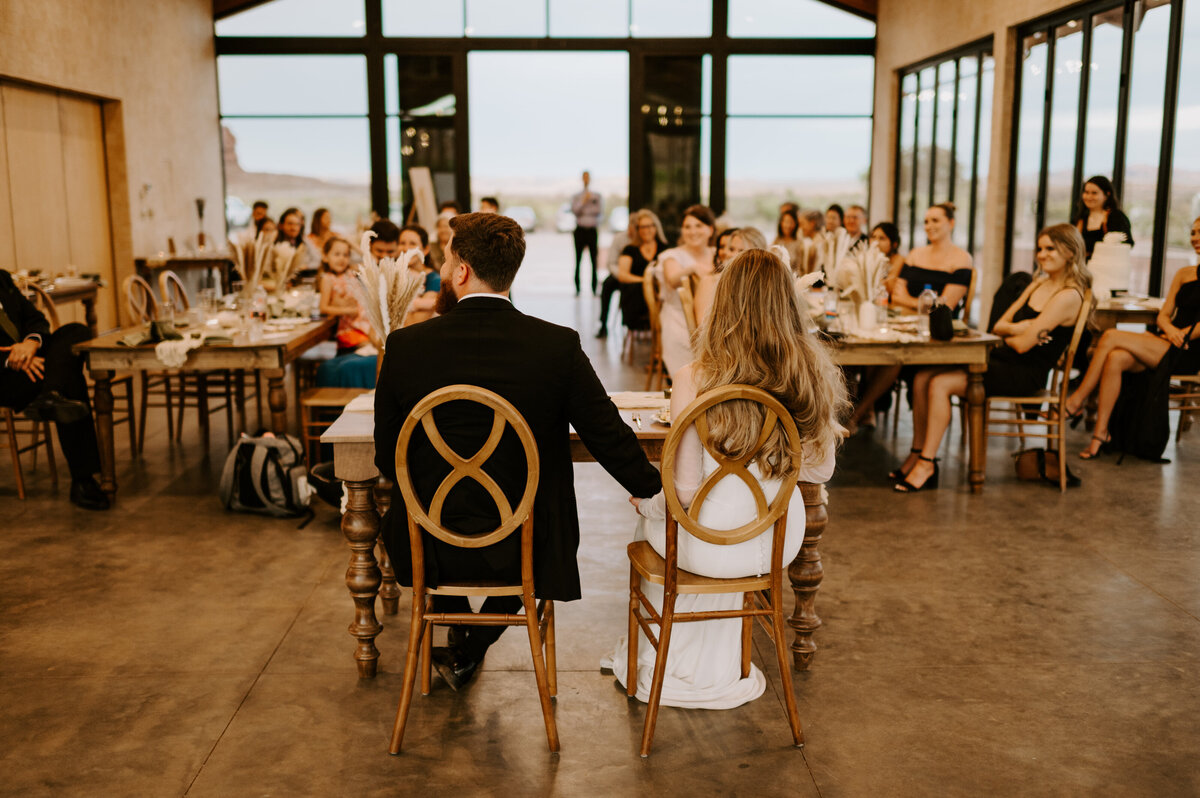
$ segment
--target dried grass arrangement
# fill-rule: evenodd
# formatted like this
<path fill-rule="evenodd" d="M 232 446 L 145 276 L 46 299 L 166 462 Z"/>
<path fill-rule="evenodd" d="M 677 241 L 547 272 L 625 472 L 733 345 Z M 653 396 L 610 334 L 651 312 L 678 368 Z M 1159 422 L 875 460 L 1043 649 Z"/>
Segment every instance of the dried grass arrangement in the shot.
<path fill-rule="evenodd" d="M 252 296 L 268 271 L 274 264 L 273 236 L 261 234 L 250 244 L 243 246 L 230 242 L 235 268 L 243 282 L 243 296 Z"/>
<path fill-rule="evenodd" d="M 857 304 L 874 301 L 875 297 L 883 287 L 890 265 L 887 258 L 873 242 L 870 246 L 854 248 L 841 262 L 835 273 L 835 281 L 842 299 L 851 299 Z"/>
<path fill-rule="evenodd" d="M 423 274 L 409 269 L 407 265 L 415 255 L 423 261 L 420 251 L 412 250 L 403 253 L 397 258 L 387 258 L 377 261 L 370 253 L 370 241 L 376 235 L 371 231 L 366 231 L 361 238 L 362 263 L 357 272 L 357 276 L 362 288 L 364 310 L 380 349 L 391 332 L 401 327 L 413 301 L 423 289 L 425 279 Z"/>

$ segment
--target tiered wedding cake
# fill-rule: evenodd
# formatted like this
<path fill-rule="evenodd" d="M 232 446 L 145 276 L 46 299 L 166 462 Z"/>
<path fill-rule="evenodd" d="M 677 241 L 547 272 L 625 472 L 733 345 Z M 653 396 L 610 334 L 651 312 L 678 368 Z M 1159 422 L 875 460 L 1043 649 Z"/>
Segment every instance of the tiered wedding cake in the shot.
<path fill-rule="evenodd" d="M 1096 243 L 1088 267 L 1093 279 L 1092 292 L 1099 302 L 1111 298 L 1113 290 L 1130 291 L 1131 255 L 1132 247 L 1125 240 L 1125 234 L 1118 232 L 1112 232 L 1105 235 L 1103 240 Z"/>

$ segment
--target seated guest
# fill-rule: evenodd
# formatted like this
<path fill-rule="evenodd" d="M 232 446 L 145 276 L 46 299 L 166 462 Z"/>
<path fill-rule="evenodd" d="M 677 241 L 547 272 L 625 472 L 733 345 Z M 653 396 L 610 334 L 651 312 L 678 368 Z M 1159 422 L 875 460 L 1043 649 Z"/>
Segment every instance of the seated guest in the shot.
<path fill-rule="evenodd" d="M 395 258 L 400 252 L 400 228 L 394 223 L 387 219 L 378 219 L 372 225 L 370 229 L 375 235 L 370 241 L 369 249 L 372 256 L 377 262 L 386 258 Z"/>
<path fill-rule="evenodd" d="M 973 272 L 972 259 L 968 252 L 952 242 L 952 235 L 955 223 L 955 206 L 948 202 L 931 206 L 925 213 L 924 228 L 929 244 L 911 250 L 896 279 L 891 297 L 892 305 L 915 310 L 919 309 L 919 297 L 927 286 L 939 294 L 942 303 L 950 307 L 957 317 L 970 285 Z"/>
<path fill-rule="evenodd" d="M 305 216 L 295 207 L 286 209 L 278 221 L 278 232 L 276 238 L 276 244 L 285 243 L 301 251 L 299 262 L 292 275 L 293 279 L 315 276 L 320 263 L 321 251 L 309 246 L 304 237 Z"/>
<path fill-rule="evenodd" d="M 833 204 L 826 210 L 824 218 L 824 229 L 816 241 L 816 265 L 813 269 L 822 271 L 829 277 L 835 273 L 837 268 L 854 243 L 844 227 L 845 210 L 839 204 Z"/>
<path fill-rule="evenodd" d="M 1111 180 L 1103 176 L 1093 176 L 1085 183 L 1081 193 L 1080 209 L 1073 222 L 1085 240 L 1087 257 L 1091 258 L 1095 246 L 1108 232 L 1119 232 L 1124 234 L 1126 243 L 1133 245 L 1130 220 L 1120 209 Z"/>
<path fill-rule="evenodd" d="M 824 229 L 826 233 L 833 233 L 840 229 L 843 229 L 845 212 L 842 206 L 836 203 L 829 206 L 825 212 Z"/>
<path fill-rule="evenodd" d="M 391 333 L 375 397 L 376 464 L 381 474 L 396 483 L 395 456 L 399 432 L 415 405 L 432 391 L 449 385 L 468 384 L 494 391 L 512 404 L 530 426 L 539 452 L 540 474 L 533 508 L 534 576 L 538 598 L 569 602 L 581 598 L 577 553 L 579 533 L 568 433 L 572 425 L 592 455 L 633 497 L 646 498 L 660 491 L 660 475 L 647 459 L 630 427 L 623 421 L 585 355 L 577 332 L 520 313 L 509 301 L 508 292 L 525 253 L 525 235 L 516 221 L 498 214 L 473 213 L 454 217 L 443 266 L 438 318 Z M 451 580 L 494 580 L 520 584 L 520 532 L 486 548 L 457 548 L 433 539 L 425 544 L 428 585 Z M 453 626 L 450 646 L 433 650 L 433 663 L 446 683 L 456 691 L 473 677 L 487 650 L 505 627 Z M 491 532 L 500 522 L 495 500 L 477 483 L 464 479 L 444 498 L 443 524 L 461 535 Z M 478 451 L 492 431 L 493 412 L 477 405 L 451 403 L 436 411 L 437 426 L 451 449 L 464 454 Z M 484 467 L 515 508 L 524 490 L 527 470 L 522 446 L 509 430 Z M 417 496 L 427 505 L 451 468 L 418 426 L 407 457 Z M 411 585 L 411 555 L 404 500 L 399 488 L 394 486 L 390 511 L 382 518 L 382 536 L 401 584 Z M 467 597 L 434 596 L 433 612 L 471 612 Z M 519 612 L 520 596 L 488 597 L 483 612 Z"/>
<path fill-rule="evenodd" d="M 719 261 L 714 264 L 713 273 L 697 276 L 694 296 L 694 307 L 698 326 L 704 322 L 709 314 L 723 267 Z M 755 227 L 745 226 L 735 230 L 728 240 L 727 248 L 728 258 L 723 263 L 728 264 L 741 253 L 749 249 L 757 249 L 766 250 L 768 246 L 764 234 Z M 787 250 L 780 247 L 779 252 L 787 256 Z"/>
<path fill-rule="evenodd" d="M 732 235 L 737 232 L 739 228 L 735 227 L 727 227 L 717 233 L 714 245 L 715 252 L 714 259 L 713 270 L 718 273 L 722 271 L 725 266 L 732 261 L 734 254 L 730 251 L 729 244 Z"/>
<path fill-rule="evenodd" d="M 630 221 L 631 242 L 625 246 L 619 255 L 616 278 L 620 285 L 620 304 L 623 322 L 631 330 L 649 330 L 649 310 L 646 304 L 643 288 L 643 276 L 648 265 L 656 260 L 668 246 L 659 218 L 651 210 L 640 210 L 633 214 Z"/>
<path fill-rule="evenodd" d="M 677 292 L 683 281 L 693 275 L 702 276 L 712 274 L 715 248 L 711 245 L 715 229 L 715 219 L 711 209 L 702 205 L 693 205 L 685 210 L 681 226 L 681 245 L 661 253 L 659 259 L 662 271 L 661 309 L 660 313 L 663 360 L 668 372 L 672 375 L 692 360 L 691 341 L 681 303 Z"/>
<path fill-rule="evenodd" d="M 400 228 L 398 243 L 399 254 L 415 250 L 420 251 L 425 260 L 414 259 L 407 265 L 410 269 L 423 275 L 424 285 L 421 293 L 414 299 L 404 322 L 404 326 L 418 323 L 432 317 L 433 311 L 440 288 L 440 276 L 429 263 L 429 254 L 430 250 L 428 233 L 421 225 L 412 224 Z"/>
<path fill-rule="evenodd" d="M 798 215 L 799 231 L 797 238 L 795 257 L 791 265 L 794 272 L 798 275 L 802 276 L 816 270 L 820 267 L 819 258 L 819 244 L 823 240 L 824 216 L 819 210 L 807 210 Z"/>
<path fill-rule="evenodd" d="M 858 399 L 846 425 L 852 434 L 861 426 L 874 426 L 874 418 L 878 401 L 892 386 L 900 374 L 901 366 L 869 366 L 864 369 Z M 873 227 L 868 240 L 888 259 L 889 270 L 883 285 L 890 299 L 896 289 L 904 259 L 900 252 L 900 232 L 892 222 L 883 222 Z"/>
<path fill-rule="evenodd" d="M 498 213 L 500 208 L 499 202 L 495 197 L 487 196 L 480 199 L 480 212 L 485 213 Z"/>
<path fill-rule="evenodd" d="M 867 215 L 864 206 L 855 204 L 848 207 L 844 217 L 844 228 L 850 240 L 850 249 L 852 250 L 856 247 L 867 243 L 868 236 L 867 231 Z"/>
<path fill-rule="evenodd" d="M 313 215 L 309 233 L 305 236 L 305 240 L 318 251 L 323 252 L 327 241 L 336 236 L 332 228 L 332 215 L 328 208 L 318 208 Z"/>
<path fill-rule="evenodd" d="M 794 262 L 797 249 L 797 241 L 799 233 L 799 222 L 796 212 L 790 211 L 782 211 L 777 221 L 777 235 L 772 243 L 784 247 L 788 252 L 790 257 Z"/>
<path fill-rule="evenodd" d="M 72 346 L 92 338 L 90 330 L 80 323 L 66 324 L 51 332 L 48 320 L 17 287 L 8 271 L 0 269 L 0 357 L 4 366 L 0 371 L 0 405 L 19 411 L 35 421 L 56 421 L 59 444 L 67 461 L 71 476 L 70 500 L 80 507 L 96 510 L 109 509 L 109 500 L 94 478 L 100 470 L 99 450 L 89 402 L 88 387 L 83 373 L 84 358 L 73 353 Z"/>
<path fill-rule="evenodd" d="M 1038 274 L 992 329 L 1004 344 L 990 351 L 983 387 L 987 395 L 1029 395 L 1045 387 L 1047 376 L 1068 346 L 1084 297 L 1092 282 L 1084 258 L 1084 243 L 1076 228 L 1063 223 L 1042 229 L 1037 240 Z M 917 372 L 913 382 L 913 445 L 909 457 L 894 475 L 899 481 L 894 490 L 905 493 L 938 487 L 937 451 L 952 417 L 951 396 L 965 397 L 968 383 L 967 371 L 959 366 L 926 368 Z"/>
<path fill-rule="evenodd" d="M 457 211 L 446 209 L 439 213 L 436 223 L 436 234 L 430 246 L 430 252 L 431 266 L 436 270 L 440 270 L 445 258 L 444 251 L 445 242 L 449 240 L 451 232 L 449 221 L 457 215 Z"/>
<path fill-rule="evenodd" d="M 600 304 L 599 312 L 600 318 L 600 327 L 595 337 L 603 339 L 607 337 L 607 324 L 612 297 L 618 293 L 621 283 L 617 276 L 619 268 L 619 260 L 625 248 L 632 242 L 637 241 L 635 214 L 630 216 L 626 230 L 615 233 L 610 245 L 606 251 L 605 266 L 607 275 L 601 285 Z"/>
<path fill-rule="evenodd" d="M 448 200 L 440 203 L 438 207 L 439 214 L 448 212 L 457 215 L 463 213 L 460 206 L 456 201 Z"/>
<path fill-rule="evenodd" d="M 1101 337 L 1087 369 L 1078 387 L 1067 399 L 1065 409 L 1074 425 L 1081 416 L 1088 397 L 1099 387 L 1095 424 L 1090 445 L 1079 457 L 1089 459 L 1097 455 L 1108 441 L 1112 413 L 1122 388 L 1123 374 L 1157 368 L 1166 356 L 1171 358 L 1170 371 L 1174 374 L 1191 374 L 1200 371 L 1200 344 L 1194 343 L 1200 336 L 1200 282 L 1197 266 L 1177 270 L 1156 320 L 1157 333 L 1108 329 Z M 1190 238 L 1194 250 L 1200 256 L 1200 217 L 1192 222 Z"/>
<path fill-rule="evenodd" d="M 338 317 L 337 336 L 339 355 L 352 353 L 370 342 L 371 328 L 360 300 L 361 291 L 350 255 L 349 243 L 339 238 L 332 238 L 326 241 L 320 271 L 320 314 Z"/>
<path fill-rule="evenodd" d="M 268 218 L 268 203 L 262 200 L 258 200 L 253 203 L 249 222 L 246 228 L 241 231 L 236 237 L 232 239 L 237 245 L 243 248 L 253 244 L 254 239 L 257 235 L 259 230 L 261 220 Z"/>
<path fill-rule="evenodd" d="M 741 253 L 723 270 L 708 323 L 698 333 L 696 359 L 674 373 L 670 413 L 677 420 L 696 397 L 728 384 L 748 384 L 770 393 L 791 412 L 801 439 L 799 470 L 794 464 L 781 425 L 776 425 L 762 449 L 753 452 L 764 419 L 756 407 L 739 401 L 707 410 L 709 438 L 728 457 L 738 459 L 754 454 L 749 470 L 770 502 L 781 489 L 790 493 L 782 562 L 791 563 L 803 543 L 806 517 L 797 481 L 823 483 L 832 476 L 840 429 L 834 420 L 846 401 L 840 373 L 822 344 L 806 331 L 794 293 L 791 272 L 776 255 L 761 249 Z M 761 696 L 767 684 L 761 671 L 753 664 L 746 679 L 741 674 L 741 622 L 729 619 L 676 625 L 672 630 L 661 703 L 670 706 L 716 709 L 733 708 Z M 763 574 L 771 562 L 773 527 L 746 542 L 722 546 L 699 540 L 681 527 L 678 531 L 678 566 L 683 570 L 717 579 Z M 699 510 L 698 523 L 717 530 L 737 529 L 758 515 L 754 499 L 740 479 L 728 474 L 715 484 Z M 718 466 L 704 450 L 695 426 L 688 427 L 677 451 L 674 481 L 682 505 L 688 508 L 705 478 Z M 644 639 L 639 643 L 637 674 L 627 674 L 627 639 L 623 637 L 601 666 L 612 669 L 622 685 L 634 680 L 638 699 L 648 701 L 656 651 Z M 640 516 L 635 536 L 665 556 L 665 498 L 662 492 L 648 500 L 631 499 Z M 674 610 L 681 613 L 741 609 L 742 593 L 678 595 Z M 642 580 L 641 589 L 658 610 L 662 608 L 663 588 Z"/>

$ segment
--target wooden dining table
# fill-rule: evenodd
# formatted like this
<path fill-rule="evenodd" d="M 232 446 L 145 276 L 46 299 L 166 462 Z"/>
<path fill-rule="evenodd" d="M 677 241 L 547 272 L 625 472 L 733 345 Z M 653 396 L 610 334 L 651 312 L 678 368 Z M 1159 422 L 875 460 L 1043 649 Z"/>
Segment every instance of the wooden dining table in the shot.
<path fill-rule="evenodd" d="M 288 429 L 287 396 L 284 381 L 287 366 L 311 348 L 328 339 L 337 322 L 335 316 L 302 323 L 290 329 L 252 339 L 247 332 L 233 332 L 232 343 L 204 345 L 190 351 L 180 371 L 260 371 L 267 380 L 272 432 L 283 433 Z M 168 367 L 157 357 L 153 343 L 130 347 L 122 342 L 128 334 L 145 331 L 145 324 L 110 333 L 76 345 L 73 349 L 85 357 L 95 385 L 95 411 L 101 463 L 101 488 L 113 499 L 117 491 L 113 429 L 113 401 L 111 381 L 114 371 L 161 371 Z M 246 430 L 244 380 L 236 379 L 233 385 L 237 394 L 238 428 Z"/>
<path fill-rule="evenodd" d="M 375 642 L 383 627 L 376 613 L 376 598 L 381 600 L 384 616 L 397 615 L 400 592 L 388 555 L 379 538 L 381 517 L 390 508 L 391 484 L 381 478 L 375 466 L 374 417 L 366 399 L 357 408 L 352 404 L 323 434 L 320 441 L 333 447 L 335 475 L 345 483 L 349 500 L 340 525 L 351 552 L 345 581 L 354 605 L 354 618 L 348 631 L 357 642 L 354 656 L 360 678 L 375 677 L 379 655 Z M 787 621 L 795 633 L 791 647 L 796 670 L 810 669 L 817 649 L 812 637 L 822 624 L 814 608 L 823 573 L 818 547 L 828 522 L 828 494 L 823 484 L 800 483 L 807 523 L 803 547 L 787 571 L 796 599 L 794 612 Z M 619 409 L 620 415 L 632 429 L 649 460 L 659 463 L 670 428 L 653 420 L 654 407 Z M 595 462 L 592 456 L 573 429 L 569 434 L 573 462 Z"/>
<path fill-rule="evenodd" d="M 831 348 L 835 361 L 842 366 L 961 366 L 969 372 L 966 398 L 968 410 L 969 482 L 971 493 L 982 493 L 985 475 L 986 447 L 984 432 L 984 419 L 985 399 L 983 379 L 990 350 L 1001 343 L 1001 338 L 991 334 L 968 330 L 966 335 L 957 335 L 947 342 L 927 338 L 908 342 L 890 342 L 850 336 L 834 341 Z"/>

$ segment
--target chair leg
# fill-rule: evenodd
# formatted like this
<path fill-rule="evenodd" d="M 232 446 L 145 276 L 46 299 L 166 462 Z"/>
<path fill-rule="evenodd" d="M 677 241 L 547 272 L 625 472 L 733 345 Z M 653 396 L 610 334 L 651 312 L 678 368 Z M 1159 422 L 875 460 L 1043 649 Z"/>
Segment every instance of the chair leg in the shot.
<path fill-rule="evenodd" d="M 781 598 L 782 591 L 780 585 L 775 585 L 777 589 L 772 591 L 772 616 L 773 636 L 788 718 L 795 747 L 803 747 L 804 739 L 794 694 L 791 669 L 792 665 L 788 660 L 788 650 L 785 638 L 785 630 Z"/>
<path fill-rule="evenodd" d="M 203 451 L 207 453 L 209 449 L 209 444 L 211 424 L 210 416 L 208 379 L 207 374 L 202 373 L 197 376 L 197 400 Z"/>
<path fill-rule="evenodd" d="M 256 369 L 254 373 L 255 385 L 255 395 L 256 413 L 258 429 L 263 429 L 264 425 L 263 420 L 264 416 L 263 405 L 263 397 L 262 374 L 260 370 Z"/>
<path fill-rule="evenodd" d="M 145 428 L 148 406 L 149 382 L 149 374 L 143 370 L 140 374 L 141 398 L 141 413 L 138 421 L 137 434 L 137 454 L 142 453 L 144 445 Z M 168 411 L 168 420 L 170 419 L 169 410 Z"/>
<path fill-rule="evenodd" d="M 233 379 L 231 371 L 227 370 L 223 374 L 224 382 L 225 412 L 227 427 L 227 447 L 232 449 L 234 437 L 234 421 L 233 412 L 234 408 L 233 395 Z"/>
<path fill-rule="evenodd" d="M 421 677 L 421 695 L 426 696 L 430 695 L 432 682 L 431 671 L 431 658 L 433 623 L 426 624 L 425 631 L 421 640 L 421 657 L 420 661 Z"/>
<path fill-rule="evenodd" d="M 52 484 L 54 488 L 58 488 L 58 476 L 54 446 L 54 440 L 50 422 L 44 422 L 45 445 L 47 449 L 47 457 Z"/>
<path fill-rule="evenodd" d="M 559 741 L 553 707 L 551 700 L 546 664 L 542 652 L 541 636 L 534 597 L 530 594 L 522 596 L 525 609 L 526 623 L 541 706 L 545 724 L 549 748 L 551 752 L 559 752 Z"/>
<path fill-rule="evenodd" d="M 409 634 L 409 643 L 405 661 L 402 691 L 388 751 L 393 755 L 399 754 L 408 717 L 417 674 L 418 658 L 422 637 L 427 626 L 424 616 L 424 597 L 414 595 L 412 601 L 412 611 Z"/>
<path fill-rule="evenodd" d="M 741 678 L 746 679 L 750 673 L 752 646 L 753 616 L 746 616 L 742 618 L 741 661 Z M 752 594 L 747 592 L 743 596 L 743 610 L 752 610 L 754 605 Z"/>
<path fill-rule="evenodd" d="M 23 501 L 26 497 L 23 475 L 14 424 L 14 413 L 9 409 L 5 408 L 4 413 L 6 421 L 8 443 L 13 463 L 15 477 L 17 485 L 18 498 Z"/>
<path fill-rule="evenodd" d="M 557 697 L 557 668 L 556 659 L 554 601 L 548 599 L 544 612 L 546 623 L 546 630 L 543 643 L 544 643 L 549 692 L 551 697 Z"/>
<path fill-rule="evenodd" d="M 134 405 L 133 394 L 132 379 L 125 383 L 125 401 L 127 413 L 127 420 L 131 455 L 131 459 L 136 459 L 138 453 L 136 427 L 138 420 Z"/>
<path fill-rule="evenodd" d="M 676 595 L 668 592 L 664 592 L 660 631 L 653 676 L 642 737 L 640 755 L 645 758 L 649 755 L 657 717 L 667 662 Z"/>
<path fill-rule="evenodd" d="M 639 608 L 638 594 L 640 590 L 640 578 L 631 564 L 630 571 L 630 588 L 629 625 L 627 649 L 626 691 L 628 697 L 635 697 L 638 677 L 639 626 L 637 619 Z"/>

